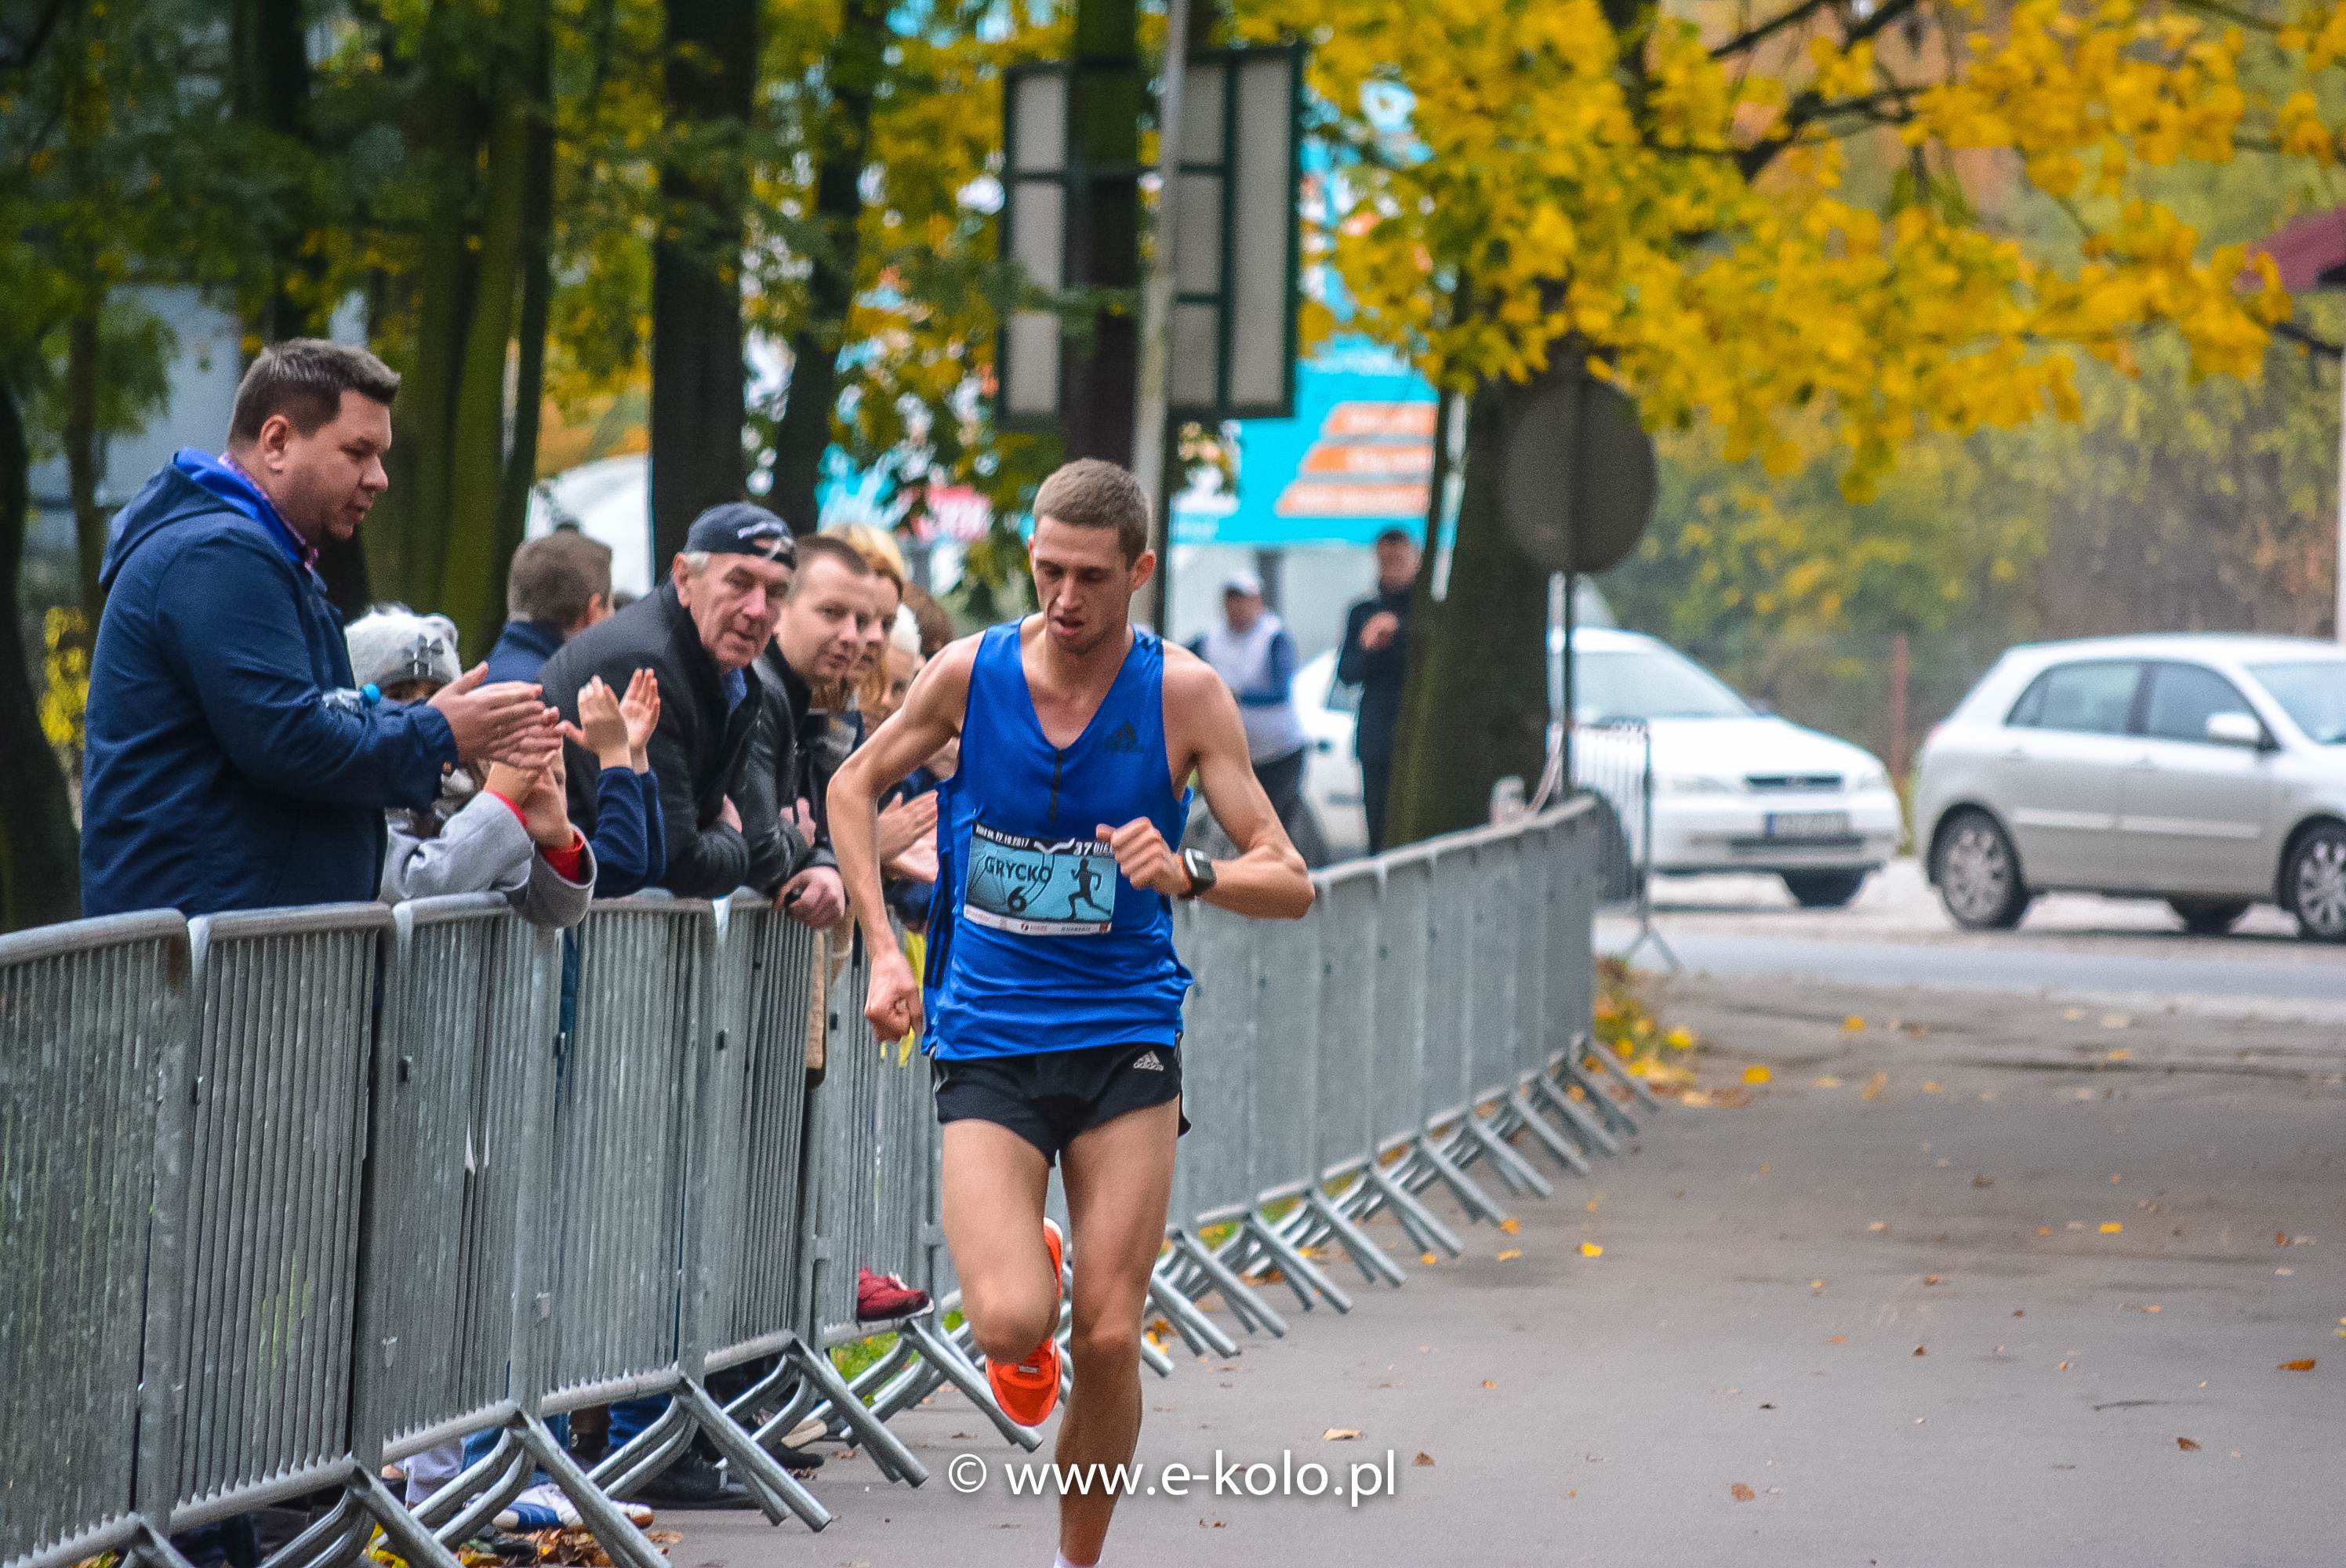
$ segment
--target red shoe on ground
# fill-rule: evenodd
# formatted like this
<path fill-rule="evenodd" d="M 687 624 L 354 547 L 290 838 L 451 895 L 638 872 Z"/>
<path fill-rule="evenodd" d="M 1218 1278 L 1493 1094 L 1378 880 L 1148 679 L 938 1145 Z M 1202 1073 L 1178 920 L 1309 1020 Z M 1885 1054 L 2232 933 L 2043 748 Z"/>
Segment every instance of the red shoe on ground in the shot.
<path fill-rule="evenodd" d="M 859 1270 L 856 1298 L 856 1316 L 860 1322 L 901 1318 L 926 1309 L 931 1305 L 928 1292 L 909 1286 L 893 1275 L 880 1275 L 866 1268 Z"/>
<path fill-rule="evenodd" d="M 1015 1366 L 988 1361 L 986 1369 L 989 1384 L 999 1406 L 1015 1423 L 1030 1428 L 1040 1426 L 1055 1409 L 1059 1398 L 1061 1353 L 1056 1338 L 1056 1302 L 1061 1288 L 1064 1240 L 1056 1223 L 1047 1218 L 1043 1223 L 1056 1293 L 1052 1327 L 1035 1351 Z"/>

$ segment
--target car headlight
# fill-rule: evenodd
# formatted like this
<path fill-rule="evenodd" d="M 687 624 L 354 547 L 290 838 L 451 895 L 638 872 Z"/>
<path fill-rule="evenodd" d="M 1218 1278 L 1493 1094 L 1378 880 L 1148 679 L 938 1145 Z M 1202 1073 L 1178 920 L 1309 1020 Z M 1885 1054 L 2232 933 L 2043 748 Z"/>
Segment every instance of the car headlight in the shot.
<path fill-rule="evenodd" d="M 1890 779 L 1886 769 L 1879 764 L 1868 762 L 1852 769 L 1846 776 L 1845 788 L 1851 791 L 1868 791 L 1890 788 Z"/>
<path fill-rule="evenodd" d="M 1699 773 L 1657 773 L 1654 785 L 1658 793 L 1695 794 L 1739 793 L 1742 788 L 1740 781 L 1730 778 Z"/>

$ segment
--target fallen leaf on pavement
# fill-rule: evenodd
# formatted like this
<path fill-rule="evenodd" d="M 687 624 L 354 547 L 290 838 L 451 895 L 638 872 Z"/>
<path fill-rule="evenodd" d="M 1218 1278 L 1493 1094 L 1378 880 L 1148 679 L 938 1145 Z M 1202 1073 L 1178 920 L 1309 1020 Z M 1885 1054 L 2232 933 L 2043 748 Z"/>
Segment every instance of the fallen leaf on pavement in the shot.
<path fill-rule="evenodd" d="M 1813 1086 L 1826 1089 L 1842 1087 L 1842 1080 L 1833 1074 L 1823 1074 L 1813 1080 Z"/>
<path fill-rule="evenodd" d="M 1886 1230 L 1888 1223 L 1880 1221 L 1869 1222 L 1868 1228 L 1869 1232 L 1881 1232 Z"/>
<path fill-rule="evenodd" d="M 1481 1386 L 1487 1390 L 1495 1389 L 1496 1385 L 1494 1380 L 1484 1380 Z"/>
<path fill-rule="evenodd" d="M 2306 1358 L 2280 1363 L 2277 1369 L 2290 1371 L 2310 1371 L 2316 1367 L 2315 1358 Z"/>
<path fill-rule="evenodd" d="M 1844 1019 L 1843 1027 L 1846 1032 L 1852 1033 L 1862 1032 L 1867 1026 L 1866 1020 L 1860 1015 L 1851 1014 Z"/>
<path fill-rule="evenodd" d="M 1498 1227 L 1504 1234 L 1514 1235 L 1520 1233 L 1521 1226 L 1519 1218 L 1515 1217 L 1506 1217 L 1499 1222 Z"/>
<path fill-rule="evenodd" d="M 1810 1289 L 1820 1290 L 1825 1288 L 1826 1280 L 1820 1278 L 1809 1281 Z"/>
<path fill-rule="evenodd" d="M 1730 1495 L 1736 1502 L 1747 1502 L 1754 1500 L 1757 1494 L 1751 1487 L 1745 1483 L 1738 1481 L 1730 1486 Z"/>
<path fill-rule="evenodd" d="M 2099 1233 L 2105 1235 L 2113 1235 L 2121 1233 L 2123 1228 L 2122 1223 L 2115 1221 L 2106 1221 L 2101 1223 L 2098 1227 Z"/>
<path fill-rule="evenodd" d="M 2289 1244 L 2288 1234 L 2282 1231 L 2275 1231 L 2273 1240 L 2276 1247 L 2285 1247 Z"/>
<path fill-rule="evenodd" d="M 1353 1440 L 1362 1436 L 1359 1430 L 1331 1427 L 1323 1431 L 1322 1440 L 1327 1441 Z"/>
<path fill-rule="evenodd" d="M 1430 1454 L 1423 1451 L 1419 1451 L 1415 1455 L 1412 1464 L 1417 1467 L 1433 1467 L 1436 1462 Z"/>
<path fill-rule="evenodd" d="M 1933 1274 L 1923 1277 L 1923 1283 L 1927 1287 L 1942 1284 L 1943 1277 Z"/>
<path fill-rule="evenodd" d="M 1972 1186 L 1977 1188 L 1989 1188 L 1994 1185 L 1994 1177 L 1982 1174 L 1974 1176 Z"/>
<path fill-rule="evenodd" d="M 1943 1086 L 1935 1081 L 1925 1080 L 1923 1085 L 1923 1092 L 1927 1094 L 1939 1094 L 1943 1092 Z"/>
<path fill-rule="evenodd" d="M 2130 1060 L 2132 1054 L 2131 1049 L 2123 1047 L 2111 1050 L 2106 1054 L 2106 1060 L 2114 1063 L 2123 1063 Z"/>
<path fill-rule="evenodd" d="M 1926 1355 L 1926 1347 L 1918 1344 L 1911 1354 L 1915 1357 L 1922 1357 Z"/>
<path fill-rule="evenodd" d="M 1876 1071 L 1860 1091 L 1862 1099 L 1869 1102 L 1873 1100 L 1882 1092 L 1887 1083 L 1887 1072 Z"/>
<path fill-rule="evenodd" d="M 1741 1076 L 1742 1082 L 1747 1084 L 1763 1084 L 1770 1082 L 1772 1075 L 1769 1068 L 1764 1065 L 1755 1064 L 1747 1066 L 1743 1071 Z"/>
<path fill-rule="evenodd" d="M 1434 1266 L 1438 1261 L 1436 1254 L 1429 1250 L 1421 1254 L 1420 1262 L 1425 1266 Z"/>
<path fill-rule="evenodd" d="M 1835 1345 L 1847 1343 L 1847 1335 L 1836 1335 L 1829 1338 L 1826 1343 Z"/>
<path fill-rule="evenodd" d="M 2178 1450 L 2185 1451 L 2199 1451 L 2201 1445 L 2189 1438 L 2178 1436 L 2176 1441 Z"/>
<path fill-rule="evenodd" d="M 1507 1261 L 1518 1258 L 1523 1255 L 1520 1248 L 1509 1248 L 1499 1252 L 1496 1256 L 1496 1261 Z"/>
<path fill-rule="evenodd" d="M 1703 1108 L 1712 1105 L 1712 1098 L 1707 1092 L 1689 1088 L 1680 1094 L 1680 1103 L 1688 1107 Z"/>
<path fill-rule="evenodd" d="M 1591 1242 L 1582 1242 L 1579 1247 L 1579 1252 L 1584 1257 L 1594 1258 L 1601 1256 L 1604 1250 L 1601 1245 Z"/>

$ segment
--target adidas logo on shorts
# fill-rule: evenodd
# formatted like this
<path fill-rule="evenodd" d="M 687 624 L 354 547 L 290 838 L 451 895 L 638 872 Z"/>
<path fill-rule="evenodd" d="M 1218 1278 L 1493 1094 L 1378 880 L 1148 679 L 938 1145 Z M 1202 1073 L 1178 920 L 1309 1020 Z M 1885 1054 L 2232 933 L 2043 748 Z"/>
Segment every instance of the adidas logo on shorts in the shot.
<path fill-rule="evenodd" d="M 1135 1059 L 1130 1064 L 1132 1069 L 1158 1072 L 1166 1071 L 1165 1064 L 1158 1054 L 1153 1049 Z"/>

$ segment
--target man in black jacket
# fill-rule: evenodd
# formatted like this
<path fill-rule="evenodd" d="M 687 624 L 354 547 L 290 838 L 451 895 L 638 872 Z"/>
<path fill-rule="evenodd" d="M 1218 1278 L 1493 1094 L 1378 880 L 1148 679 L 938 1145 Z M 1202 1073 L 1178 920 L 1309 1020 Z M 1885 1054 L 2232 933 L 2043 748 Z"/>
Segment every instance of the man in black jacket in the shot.
<path fill-rule="evenodd" d="M 1351 606 L 1337 668 L 1337 679 L 1362 689 L 1357 714 L 1355 746 L 1362 774 L 1364 809 L 1370 852 L 1384 848 L 1386 799 L 1407 660 L 1407 625 L 1420 554 L 1409 533 L 1395 527 L 1380 534 L 1374 545 L 1379 583 L 1377 594 Z"/>
<path fill-rule="evenodd" d="M 860 554 L 837 536 L 815 535 L 798 540 L 801 565 L 777 621 L 774 639 L 756 666 L 768 699 L 770 756 L 760 759 L 779 803 L 795 826 L 808 832 L 814 845 L 810 863 L 786 893 L 792 916 L 817 929 L 836 922 L 846 912 L 846 898 L 830 847 L 825 800 L 831 773 L 837 766 L 834 717 L 814 705 L 814 684 L 834 689 L 849 677 L 864 627 L 874 614 L 866 587 L 874 574 Z"/>
<path fill-rule="evenodd" d="M 786 879 L 792 856 L 772 796 L 771 781 L 748 765 L 767 708 L 759 677 L 750 667 L 768 641 L 795 565 L 795 550 L 788 529 L 773 514 L 746 502 L 712 506 L 694 522 L 668 580 L 658 590 L 568 640 L 543 667 L 544 695 L 575 725 L 577 691 L 594 676 L 620 691 L 638 667 L 651 667 L 659 682 L 660 718 L 648 751 L 665 820 L 667 865 L 662 885 L 681 897 L 720 898 L 745 885 L 770 894 Z M 569 805 L 574 823 L 592 836 L 597 767 L 576 748 L 570 758 Z"/>

